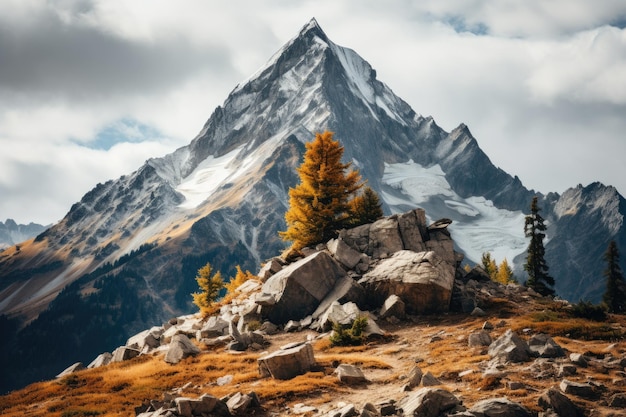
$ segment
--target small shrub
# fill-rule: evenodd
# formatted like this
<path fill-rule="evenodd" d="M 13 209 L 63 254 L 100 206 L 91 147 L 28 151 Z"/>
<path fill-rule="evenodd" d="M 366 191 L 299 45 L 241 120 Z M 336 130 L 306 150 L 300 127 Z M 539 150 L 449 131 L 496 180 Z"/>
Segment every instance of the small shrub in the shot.
<path fill-rule="evenodd" d="M 596 305 L 588 301 L 579 301 L 577 304 L 573 305 L 573 309 L 572 312 L 575 317 L 587 319 L 600 322 L 606 321 L 607 317 L 607 311 L 606 306 L 602 304 Z"/>
<path fill-rule="evenodd" d="M 262 325 L 260 321 L 258 320 L 252 320 L 247 323 L 247 330 L 250 331 L 254 331 L 258 330 L 261 326 Z"/>
<path fill-rule="evenodd" d="M 333 332 L 330 337 L 331 346 L 356 346 L 364 344 L 365 336 L 363 333 L 367 325 L 367 317 L 361 316 L 354 320 L 354 321 L 350 327 L 341 325 L 337 323 L 333 323 Z"/>

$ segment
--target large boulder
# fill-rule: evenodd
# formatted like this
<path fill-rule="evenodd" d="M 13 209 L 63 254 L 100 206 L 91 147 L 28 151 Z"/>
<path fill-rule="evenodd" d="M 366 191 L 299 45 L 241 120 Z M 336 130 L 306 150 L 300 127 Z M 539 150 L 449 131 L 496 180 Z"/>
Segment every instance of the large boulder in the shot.
<path fill-rule="evenodd" d="M 286 380 L 305 373 L 309 371 L 316 363 L 312 346 L 309 342 L 291 347 L 284 348 L 264 356 L 258 359 L 259 372 L 262 377 L 266 377 L 270 376 L 276 379 Z"/>
<path fill-rule="evenodd" d="M 534 335 L 529 339 L 528 344 L 531 351 L 537 356 L 544 358 L 551 358 L 564 357 L 565 353 L 561 346 L 556 343 L 549 335 L 542 333 Z"/>
<path fill-rule="evenodd" d="M 438 417 L 460 405 L 461 401 L 449 391 L 439 388 L 424 387 L 404 397 L 399 403 L 399 408 L 402 408 L 402 416 Z"/>
<path fill-rule="evenodd" d="M 179 362 L 183 359 L 190 356 L 194 356 L 200 353 L 200 349 L 191 342 L 188 337 L 183 334 L 176 334 L 172 339 L 169 345 L 169 348 L 164 359 L 166 363 L 175 364 Z"/>
<path fill-rule="evenodd" d="M 145 330 L 129 338 L 126 343 L 126 346 L 139 350 L 143 353 L 147 353 L 161 345 L 161 337 L 164 332 L 163 328 L 159 326 L 155 326 L 150 329 Z"/>
<path fill-rule="evenodd" d="M 380 261 L 376 267 L 361 278 L 359 282 L 366 290 L 372 304 L 379 307 L 390 296 L 394 294 L 401 298 L 405 304 L 407 312 L 413 314 L 443 312 L 448 311 L 454 282 L 455 272 L 454 266 L 444 261 L 433 252 L 415 252 L 407 250 L 403 250 L 396 253 L 391 257 Z"/>
<path fill-rule="evenodd" d="M 403 242 L 404 249 L 418 252 L 427 251 L 425 242 L 429 239 L 428 231 L 426 227 L 426 217 L 424 209 L 416 209 L 397 215 L 397 220 L 401 238 Z"/>
<path fill-rule="evenodd" d="M 531 352 L 528 346 L 516 333 L 509 329 L 489 346 L 488 353 L 491 357 L 497 360 L 501 363 L 512 362 L 516 362 L 516 363 L 528 361 L 531 355 Z"/>
<path fill-rule="evenodd" d="M 322 315 L 335 303 L 345 304 L 349 302 L 354 303 L 359 306 L 364 306 L 366 298 L 364 289 L 360 284 L 350 277 L 345 276 L 338 279 L 335 285 L 330 292 L 326 295 L 312 315 L 312 319 L 317 319 Z"/>
<path fill-rule="evenodd" d="M 346 230 L 342 230 L 339 234 L 339 238 L 357 252 L 364 253 L 376 259 L 385 258 L 396 252 L 404 249 L 404 245 L 400 233 L 396 215 L 380 219 L 373 223 L 360 226 Z"/>
<path fill-rule="evenodd" d="M 310 315 L 316 310 L 320 303 L 333 288 L 338 280 L 346 276 L 345 270 L 326 252 L 316 252 L 311 255 L 284 268 L 268 279 L 263 285 L 256 302 L 262 306 L 262 315 L 275 323 L 282 324 L 292 320 L 298 320 Z"/>
<path fill-rule="evenodd" d="M 334 323 L 344 326 L 349 326 L 359 317 L 363 314 L 356 304 L 351 302 L 342 305 L 338 302 L 334 302 L 329 307 L 319 319 L 319 322 L 315 329 L 323 332 L 331 330 Z"/>
<path fill-rule="evenodd" d="M 554 388 L 550 388 L 538 399 L 538 403 L 543 409 L 547 410 L 551 409 L 560 416 L 575 417 L 583 417 L 584 415 L 581 409 L 566 396 L 556 389 Z"/>
<path fill-rule="evenodd" d="M 506 398 L 502 397 L 503 398 L 498 398 L 482 400 L 474 404 L 469 410 L 470 413 L 477 417 L 532 417 L 533 415 L 531 412 L 519 403 L 513 402 Z"/>

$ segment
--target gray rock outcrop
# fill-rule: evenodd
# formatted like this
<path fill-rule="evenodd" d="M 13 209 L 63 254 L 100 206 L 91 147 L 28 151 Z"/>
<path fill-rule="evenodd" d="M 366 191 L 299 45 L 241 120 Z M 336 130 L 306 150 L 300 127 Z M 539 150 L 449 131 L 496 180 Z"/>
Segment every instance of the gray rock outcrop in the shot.
<path fill-rule="evenodd" d="M 257 299 L 257 304 L 262 305 L 262 315 L 274 323 L 282 324 L 292 320 L 299 320 L 313 313 L 325 297 L 335 286 L 338 279 L 343 277 L 347 274 L 336 261 L 325 252 L 316 252 L 311 255 L 292 264 L 287 266 L 271 277 L 263 284 L 261 294 Z"/>
<path fill-rule="evenodd" d="M 187 357 L 196 355 L 200 353 L 200 349 L 192 343 L 188 337 L 183 334 L 176 334 L 172 339 L 169 345 L 169 348 L 166 354 L 164 359 L 166 363 L 174 364 L 179 363 L 183 359 Z"/>
<path fill-rule="evenodd" d="M 417 252 L 402 250 L 395 253 L 389 258 L 380 261 L 375 268 L 364 275 L 359 282 L 366 290 L 371 303 L 375 305 L 381 305 L 390 296 L 395 294 L 403 300 L 408 313 L 415 314 L 441 312 L 448 311 L 454 282 L 455 272 L 455 267 L 444 261 L 434 252 Z"/>

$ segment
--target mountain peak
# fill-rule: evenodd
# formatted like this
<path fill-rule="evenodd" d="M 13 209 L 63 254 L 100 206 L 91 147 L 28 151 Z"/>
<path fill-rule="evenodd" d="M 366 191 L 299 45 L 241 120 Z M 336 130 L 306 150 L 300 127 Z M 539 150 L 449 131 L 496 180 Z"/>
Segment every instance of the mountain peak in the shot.
<path fill-rule="evenodd" d="M 322 38 L 322 39 L 327 40 L 327 36 L 326 35 L 315 18 L 314 16 L 299 32 L 299 36 L 303 36 L 309 33 L 311 33 Z"/>

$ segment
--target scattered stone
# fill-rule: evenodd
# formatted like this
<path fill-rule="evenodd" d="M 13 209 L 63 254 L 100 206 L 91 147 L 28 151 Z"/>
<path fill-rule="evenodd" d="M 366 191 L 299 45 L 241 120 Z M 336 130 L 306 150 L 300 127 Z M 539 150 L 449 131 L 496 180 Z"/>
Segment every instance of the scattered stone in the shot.
<path fill-rule="evenodd" d="M 335 372 L 337 376 L 340 381 L 349 385 L 354 385 L 366 383 L 367 379 L 360 368 L 356 366 L 348 364 L 341 364 L 336 368 Z"/>
<path fill-rule="evenodd" d="M 588 361 L 583 354 L 577 353 L 571 353 L 569 358 L 571 362 L 579 366 L 583 367 L 587 367 L 588 363 Z"/>
<path fill-rule="evenodd" d="M 575 365 L 569 364 L 561 364 L 558 370 L 557 377 L 561 378 L 574 375 L 577 373 L 577 368 Z"/>
<path fill-rule="evenodd" d="M 141 332 L 129 338 L 126 343 L 126 346 L 139 350 L 143 353 L 147 353 L 161 345 L 161 337 L 164 332 L 164 328 L 156 326 L 149 329 Z"/>
<path fill-rule="evenodd" d="M 401 415 L 408 416 L 433 417 L 437 417 L 448 411 L 453 409 L 462 403 L 458 398 L 448 391 L 440 388 L 435 388 L 425 387 L 409 394 L 402 399 L 397 406 L 403 411 Z"/>
<path fill-rule="evenodd" d="M 471 333 L 468 338 L 468 347 L 485 347 L 491 345 L 492 339 L 488 332 L 484 330 L 477 332 Z"/>
<path fill-rule="evenodd" d="M 276 258 L 272 258 L 264 264 L 260 270 L 257 275 L 263 283 L 268 280 L 267 279 L 281 270 L 283 266 L 281 262 Z"/>
<path fill-rule="evenodd" d="M 626 393 L 616 393 L 610 397 L 608 403 L 609 407 L 626 409 Z"/>
<path fill-rule="evenodd" d="M 190 341 L 188 337 L 183 334 L 176 334 L 172 339 L 169 345 L 169 348 L 166 354 L 164 359 L 166 363 L 174 364 L 179 363 L 183 359 L 190 356 L 194 356 L 200 353 L 200 349 Z"/>
<path fill-rule="evenodd" d="M 229 322 L 223 319 L 219 316 L 211 316 L 206 322 L 202 328 L 198 331 L 196 337 L 198 341 L 204 338 L 216 338 L 227 334 L 229 326 Z"/>
<path fill-rule="evenodd" d="M 580 383 L 572 381 L 565 379 L 563 379 L 560 384 L 560 388 L 563 393 L 570 394 L 575 396 L 580 397 L 591 399 L 596 397 L 596 393 L 594 389 L 590 384 L 586 383 Z"/>
<path fill-rule="evenodd" d="M 421 381 L 421 385 L 425 387 L 427 387 L 441 385 L 441 381 L 434 376 L 431 372 L 428 372 L 422 376 Z"/>
<path fill-rule="evenodd" d="M 258 397 L 256 397 L 256 394 L 252 393 L 252 395 L 248 394 L 243 394 L 238 392 L 230 396 L 230 397 L 226 402 L 227 409 L 235 416 L 240 415 L 248 415 L 248 409 L 256 405 L 254 404 L 258 402 Z"/>
<path fill-rule="evenodd" d="M 419 366 L 415 365 L 410 371 L 407 378 L 406 388 L 409 390 L 420 385 L 423 376 L 423 372 Z"/>
<path fill-rule="evenodd" d="M 121 346 L 114 350 L 112 354 L 111 363 L 120 362 L 131 359 L 138 356 L 141 352 L 139 350 L 135 349 L 125 346 Z"/>
<path fill-rule="evenodd" d="M 530 360 L 530 351 L 527 344 L 514 332 L 510 328 L 500 337 L 493 342 L 489 347 L 488 354 L 492 357 L 504 362 L 524 362 Z"/>
<path fill-rule="evenodd" d="M 102 366 L 104 366 L 110 363 L 112 358 L 112 354 L 108 352 L 104 352 L 96 357 L 87 367 L 88 369 L 95 368 Z"/>
<path fill-rule="evenodd" d="M 364 405 L 362 410 L 360 414 L 360 417 L 380 417 L 380 414 L 374 405 L 368 402 Z"/>
<path fill-rule="evenodd" d="M 478 417 L 532 417 L 533 415 L 530 411 L 520 404 L 512 401 L 504 397 L 500 398 L 488 399 L 479 401 L 472 406 L 468 411 Z"/>
<path fill-rule="evenodd" d="M 517 381 L 508 381 L 507 384 L 508 389 L 511 390 L 518 390 L 525 389 L 526 387 L 524 383 Z"/>
<path fill-rule="evenodd" d="M 57 375 L 56 374 L 56 378 L 61 378 L 68 375 L 81 370 L 86 369 L 82 362 L 76 362 Z"/>
<path fill-rule="evenodd" d="M 285 325 L 284 327 L 284 331 L 287 332 L 294 332 L 300 330 L 301 326 L 301 325 L 300 321 L 293 320 L 289 320 Z"/>
<path fill-rule="evenodd" d="M 361 253 L 358 251 L 352 248 L 347 244 L 340 238 L 330 240 L 327 244 L 328 249 L 335 259 L 345 266 L 348 270 L 354 269 L 361 259 Z"/>
<path fill-rule="evenodd" d="M 486 312 L 480 308 L 479 307 L 475 307 L 470 314 L 471 316 L 478 317 L 484 317 L 486 316 Z"/>
<path fill-rule="evenodd" d="M 266 377 L 270 376 L 276 379 L 286 380 L 305 373 L 309 371 L 316 363 L 312 346 L 309 342 L 292 347 L 282 349 L 264 356 L 258 359 L 259 370 L 261 377 Z"/>
<path fill-rule="evenodd" d="M 538 405 L 545 410 L 552 409 L 557 415 L 565 417 L 583 417 L 584 413 L 566 396 L 556 389 L 551 388 L 542 394 L 538 401 Z"/>
<path fill-rule="evenodd" d="M 405 303 L 397 295 L 393 294 L 386 299 L 381 308 L 379 316 L 382 319 L 387 319 L 393 317 L 400 319 L 404 319 L 406 316 L 405 307 Z"/>
<path fill-rule="evenodd" d="M 317 412 L 317 408 L 316 408 L 312 406 L 308 406 L 302 403 L 297 403 L 292 407 L 291 412 L 294 414 L 304 414 Z"/>
<path fill-rule="evenodd" d="M 482 329 L 487 331 L 492 330 L 495 328 L 493 324 L 491 322 L 487 321 L 485 321 L 482 326 Z"/>
<path fill-rule="evenodd" d="M 233 375 L 227 375 L 217 378 L 216 383 L 218 386 L 222 386 L 231 383 L 233 379 Z"/>
<path fill-rule="evenodd" d="M 543 333 L 541 333 L 533 336 L 529 339 L 528 344 L 530 351 L 537 356 L 544 358 L 551 358 L 564 357 L 565 353 L 561 347 L 548 335 Z"/>

